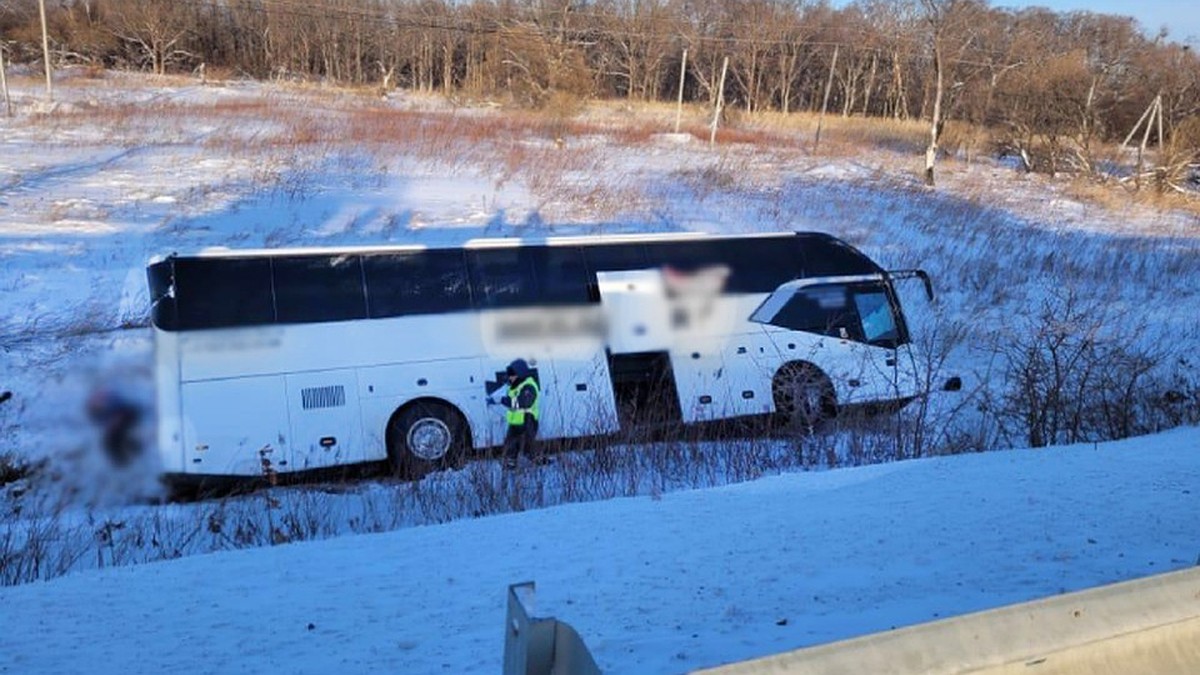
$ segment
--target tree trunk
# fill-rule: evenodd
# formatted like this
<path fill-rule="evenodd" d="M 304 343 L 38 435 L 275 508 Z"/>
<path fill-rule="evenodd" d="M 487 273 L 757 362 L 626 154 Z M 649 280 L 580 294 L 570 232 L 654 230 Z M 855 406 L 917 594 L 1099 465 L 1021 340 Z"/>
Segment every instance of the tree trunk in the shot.
<path fill-rule="evenodd" d="M 870 102 L 875 84 L 877 68 L 877 55 L 872 53 L 870 70 L 864 93 L 864 98 L 862 110 L 863 117 L 868 117 L 870 114 Z"/>
<path fill-rule="evenodd" d="M 942 103 L 944 92 L 944 72 L 942 55 L 940 45 L 935 45 L 934 52 L 935 82 L 935 91 L 930 129 L 930 142 L 926 152 L 925 177 L 926 185 L 935 186 L 935 166 L 938 147 L 939 128 L 941 123 Z"/>

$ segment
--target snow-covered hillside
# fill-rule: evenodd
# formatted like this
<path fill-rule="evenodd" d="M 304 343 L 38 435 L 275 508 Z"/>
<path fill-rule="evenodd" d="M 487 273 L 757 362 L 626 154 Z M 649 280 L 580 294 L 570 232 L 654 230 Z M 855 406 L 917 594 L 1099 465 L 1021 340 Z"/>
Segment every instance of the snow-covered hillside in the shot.
<path fill-rule="evenodd" d="M 920 157 L 897 142 L 829 138 L 814 156 L 806 124 L 747 120 L 710 148 L 702 110 L 688 112 L 693 135 L 668 135 L 674 115 L 608 106 L 569 119 L 407 96 L 384 101 L 360 93 L 240 82 L 216 83 L 66 73 L 50 105 L 34 77 L 13 77 L 15 118 L 0 118 L 0 386 L 15 395 L 0 407 L 0 464 L 43 462 L 33 477 L 0 486 L 0 581 L 64 578 L 0 591 L 0 672 L 199 670 L 306 671 L 494 672 L 499 662 L 505 585 L 535 578 L 545 609 L 575 623 L 610 672 L 673 672 L 1189 565 L 1200 552 L 1195 531 L 1200 405 L 1200 220 L 1195 209 L 1155 209 L 1112 194 L 1103 206 L 1070 180 L 1022 174 L 992 157 L 945 158 L 936 191 L 920 184 Z M 218 503 L 154 506 L 154 466 L 116 473 L 106 467 L 81 411 L 89 390 L 113 384 L 147 404 L 153 398 L 144 265 L 153 255 L 223 248 L 460 241 L 481 237 L 660 231 L 749 232 L 819 229 L 847 239 L 888 268 L 924 267 L 932 273 L 939 298 L 930 305 L 915 286 L 904 301 L 929 380 L 963 376 L 964 392 L 935 395 L 865 428 L 835 428 L 820 438 L 592 452 L 531 472 L 514 488 L 490 463 L 409 486 L 387 481 L 268 492 Z M 1047 394 L 1022 379 L 1068 349 L 1093 379 L 1082 381 L 1073 371 L 1056 383 L 1090 392 L 1088 404 L 1044 420 Z M 1125 442 L 1036 451 L 976 452 L 1172 429 L 1178 430 Z M 585 484 L 569 470 L 614 463 L 622 469 Z M 959 452 L 960 457 L 842 468 Z M 280 538 L 272 518 L 293 518 Z M 278 540 L 327 539 L 265 548 Z"/>

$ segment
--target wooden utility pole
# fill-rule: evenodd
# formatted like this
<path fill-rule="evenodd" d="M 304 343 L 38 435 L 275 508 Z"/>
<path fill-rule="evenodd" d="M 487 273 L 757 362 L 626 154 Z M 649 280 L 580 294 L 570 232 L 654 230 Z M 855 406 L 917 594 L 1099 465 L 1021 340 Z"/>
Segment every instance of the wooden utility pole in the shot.
<path fill-rule="evenodd" d="M 729 57 L 725 57 L 724 60 L 719 83 L 717 100 L 710 135 L 710 147 L 715 144 L 715 138 L 721 113 L 724 105 L 724 89 L 728 65 L 729 61 Z"/>
<path fill-rule="evenodd" d="M 45 0 L 39 0 L 39 8 L 41 24 L 46 84 L 48 98 L 52 101 L 53 95 L 50 54 L 48 43 L 48 33 L 45 6 Z"/>
<path fill-rule="evenodd" d="M 818 121 L 813 150 L 814 154 L 818 151 L 823 125 L 823 121 L 826 114 L 839 53 L 840 45 L 835 45 L 828 77 L 824 94 L 822 106 Z"/>
<path fill-rule="evenodd" d="M 674 129 L 674 133 L 678 134 L 680 129 L 685 80 L 688 54 L 686 47 L 683 52 L 680 76 L 676 119 Z"/>
<path fill-rule="evenodd" d="M 1125 149 L 1140 128 L 1145 124 L 1145 129 L 1137 153 L 1137 163 L 1134 175 L 1135 184 L 1140 190 L 1141 184 L 1141 178 L 1144 171 L 1144 159 L 1150 136 L 1156 125 L 1158 130 L 1158 139 L 1160 162 L 1163 152 L 1162 96 L 1160 92 L 1147 108 L 1121 145 L 1121 150 Z"/>

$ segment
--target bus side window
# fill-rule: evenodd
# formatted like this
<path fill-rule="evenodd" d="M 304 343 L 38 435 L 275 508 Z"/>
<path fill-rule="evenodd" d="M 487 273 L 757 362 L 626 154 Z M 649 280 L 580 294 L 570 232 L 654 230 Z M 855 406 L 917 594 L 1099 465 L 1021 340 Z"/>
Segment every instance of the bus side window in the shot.
<path fill-rule="evenodd" d="M 597 272 L 640 270 L 652 267 L 647 260 L 642 245 L 634 243 L 585 245 L 582 250 L 586 266 L 587 296 L 589 302 L 598 303 L 600 298 L 597 276 Z"/>
<path fill-rule="evenodd" d="M 174 267 L 178 328 L 183 330 L 272 324 L 275 320 L 272 292 L 271 259 L 201 258 L 176 260 Z"/>
<path fill-rule="evenodd" d="M 151 305 L 150 317 L 153 325 L 163 330 L 174 331 L 179 329 L 174 292 L 174 283 L 173 260 L 167 259 L 155 263 L 149 266 L 147 270 Z"/>
<path fill-rule="evenodd" d="M 587 273 L 580 248 L 571 246 L 547 246 L 527 249 L 532 259 L 534 272 L 539 288 L 539 304 L 582 304 L 588 302 Z"/>
<path fill-rule="evenodd" d="M 769 323 L 783 328 L 814 333 L 848 339 L 862 340 L 862 330 L 855 307 L 850 302 L 848 289 L 843 285 L 809 286 L 797 291 L 772 319 Z"/>
<path fill-rule="evenodd" d="M 727 242 L 707 241 L 684 241 L 680 242 L 653 242 L 646 245 L 647 254 L 655 267 L 669 267 L 684 273 L 692 273 L 715 266 L 726 264 L 726 254 L 723 247 Z"/>
<path fill-rule="evenodd" d="M 728 270 L 728 277 L 722 291 L 729 293 L 770 293 L 782 284 L 799 277 L 802 271 L 802 265 L 792 246 L 783 245 L 776 239 L 752 238 L 741 240 L 668 242 L 655 243 L 648 246 L 649 254 L 657 266 L 666 265 L 686 273 L 721 266 Z"/>
<path fill-rule="evenodd" d="M 537 297 L 537 286 L 529 256 L 523 252 L 522 247 L 473 249 L 468 252 L 471 274 L 473 295 L 478 306 L 485 308 L 511 307 L 535 304 Z"/>
<path fill-rule="evenodd" d="M 794 244 L 797 255 L 803 259 L 805 277 L 870 274 L 875 274 L 881 271 L 879 267 L 867 257 L 844 242 L 825 235 L 808 233 L 797 236 Z"/>
<path fill-rule="evenodd" d="M 726 287 L 726 293 L 770 293 L 783 284 L 801 276 L 803 269 L 802 261 L 791 246 L 783 245 L 775 238 L 751 238 L 753 239 L 725 241 L 722 247 L 723 259 L 731 271 Z"/>
<path fill-rule="evenodd" d="M 281 323 L 297 323 L 366 319 L 366 303 L 359 257 L 350 255 L 312 255 L 281 257 L 273 260 L 274 289 L 277 319 Z"/>
<path fill-rule="evenodd" d="M 173 294 L 174 279 L 173 268 L 173 260 L 167 259 L 148 266 L 147 275 L 149 285 L 150 299 L 152 303 Z"/>
<path fill-rule="evenodd" d="M 444 249 L 366 255 L 363 260 L 364 276 L 366 281 L 370 318 L 382 318 L 407 315 L 463 311 L 471 309 L 471 295 L 464 256 L 462 250 Z"/>

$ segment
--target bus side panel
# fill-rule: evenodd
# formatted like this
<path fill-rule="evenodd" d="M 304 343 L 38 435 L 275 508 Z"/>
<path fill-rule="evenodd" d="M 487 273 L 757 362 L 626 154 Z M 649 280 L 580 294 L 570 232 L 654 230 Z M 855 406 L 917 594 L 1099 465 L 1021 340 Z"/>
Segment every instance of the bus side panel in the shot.
<path fill-rule="evenodd" d="M 182 420 L 184 448 L 185 472 L 210 475 L 249 476 L 263 474 L 263 459 L 268 459 L 273 469 L 280 472 L 290 470 L 289 425 L 285 377 L 278 375 L 184 383 L 182 387 L 182 404 L 188 415 Z"/>
<path fill-rule="evenodd" d="M 183 436 L 181 423 L 180 368 L 179 339 L 178 334 L 154 329 L 156 370 L 155 371 L 158 453 L 160 458 L 162 471 L 168 473 L 182 473 L 186 471 L 183 449 Z"/>
<path fill-rule="evenodd" d="M 780 364 L 774 345 L 760 324 L 747 320 L 767 297 L 765 293 L 722 296 L 716 305 L 725 318 L 716 325 L 721 331 L 721 366 L 720 377 L 715 379 L 713 389 L 714 402 L 709 407 L 707 419 L 715 419 L 764 414 L 774 411 L 772 379 Z"/>
<path fill-rule="evenodd" d="M 685 423 L 703 422 L 719 419 L 723 416 L 721 412 L 729 396 L 730 382 L 725 376 L 722 339 L 692 340 L 675 346 L 670 353 L 679 400 L 682 419 Z"/>
<path fill-rule="evenodd" d="M 728 397 L 723 403 L 721 412 L 724 417 L 759 415 L 774 412 L 772 379 L 781 364 L 781 360 L 772 341 L 760 327 L 754 326 L 752 330 L 732 336 L 724 351 L 725 374 Z"/>
<path fill-rule="evenodd" d="M 358 394 L 358 373 L 353 370 L 339 370 L 286 375 L 289 414 L 291 425 L 291 470 L 297 471 L 366 461 L 369 457 L 364 444 Z"/>
<path fill-rule="evenodd" d="M 542 400 L 540 404 L 541 414 L 538 436 L 543 439 L 569 438 L 610 433 L 619 429 L 614 395 L 607 360 L 603 351 L 598 350 L 588 358 L 566 358 L 544 359 L 538 362 Z"/>
<path fill-rule="evenodd" d="M 895 368 L 887 364 L 896 362 L 892 350 L 831 336 L 768 327 L 767 332 L 775 346 L 776 352 L 782 356 L 782 363 L 797 361 L 812 363 L 830 379 L 839 406 L 898 399 L 895 380 Z"/>
<path fill-rule="evenodd" d="M 394 413 L 410 401 L 421 398 L 441 399 L 454 406 L 465 416 L 472 430 L 472 447 L 479 448 L 499 443 L 488 431 L 491 419 L 486 409 L 486 380 L 494 377 L 494 373 L 489 374 L 481 359 L 476 357 L 389 365 L 358 369 L 358 396 L 361 402 L 361 414 L 365 453 L 363 459 L 369 461 L 387 459 L 386 436 L 387 424 Z"/>

